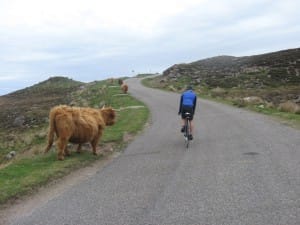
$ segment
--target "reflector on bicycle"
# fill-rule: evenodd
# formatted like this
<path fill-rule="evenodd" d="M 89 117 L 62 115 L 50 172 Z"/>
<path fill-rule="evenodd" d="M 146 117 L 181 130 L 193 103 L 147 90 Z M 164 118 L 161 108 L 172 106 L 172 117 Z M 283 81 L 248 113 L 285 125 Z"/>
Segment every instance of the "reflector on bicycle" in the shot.
<path fill-rule="evenodd" d="M 186 119 L 190 119 L 191 117 L 191 113 L 187 112 L 185 112 Z"/>

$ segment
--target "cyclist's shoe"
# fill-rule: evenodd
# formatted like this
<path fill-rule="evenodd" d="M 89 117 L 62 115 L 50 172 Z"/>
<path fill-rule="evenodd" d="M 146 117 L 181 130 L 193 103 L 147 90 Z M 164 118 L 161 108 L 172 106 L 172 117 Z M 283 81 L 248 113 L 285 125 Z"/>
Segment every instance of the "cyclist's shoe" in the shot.
<path fill-rule="evenodd" d="M 182 126 L 181 131 L 183 134 L 185 131 L 185 126 Z"/>
<path fill-rule="evenodd" d="M 193 140 L 193 136 L 190 134 L 188 137 L 189 140 Z"/>

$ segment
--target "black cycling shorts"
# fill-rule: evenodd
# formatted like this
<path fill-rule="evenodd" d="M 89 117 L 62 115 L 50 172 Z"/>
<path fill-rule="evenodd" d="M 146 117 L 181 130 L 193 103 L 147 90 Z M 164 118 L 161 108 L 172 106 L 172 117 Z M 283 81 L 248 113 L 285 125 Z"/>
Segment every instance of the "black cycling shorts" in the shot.
<path fill-rule="evenodd" d="M 181 115 L 182 119 L 185 119 L 186 117 L 185 113 L 188 112 L 192 115 L 190 115 L 191 120 L 193 120 L 194 110 L 193 112 L 193 107 L 183 106 L 182 108 Z"/>

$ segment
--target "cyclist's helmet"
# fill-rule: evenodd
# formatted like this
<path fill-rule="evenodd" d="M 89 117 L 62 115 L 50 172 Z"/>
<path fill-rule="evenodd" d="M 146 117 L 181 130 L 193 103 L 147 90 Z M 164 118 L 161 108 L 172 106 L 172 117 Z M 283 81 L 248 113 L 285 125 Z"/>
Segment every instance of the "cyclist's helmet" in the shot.
<path fill-rule="evenodd" d="M 193 89 L 192 85 L 188 85 L 186 89 L 187 90 L 193 90 Z"/>

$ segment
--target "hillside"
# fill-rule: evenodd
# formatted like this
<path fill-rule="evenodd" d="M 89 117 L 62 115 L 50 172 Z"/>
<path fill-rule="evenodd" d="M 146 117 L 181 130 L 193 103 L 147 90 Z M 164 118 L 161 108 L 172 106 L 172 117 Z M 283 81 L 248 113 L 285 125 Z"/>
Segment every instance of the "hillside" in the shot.
<path fill-rule="evenodd" d="M 186 64 L 178 64 L 174 65 L 163 72 L 163 78 L 167 81 L 169 80 L 174 81 L 182 79 L 189 80 L 195 85 L 205 85 L 211 88 L 217 87 L 228 88 L 238 87 L 239 88 L 253 88 L 276 87 L 284 85 L 300 85 L 300 48 L 295 48 L 266 54 L 242 57 L 224 56 L 218 56 Z"/>
<path fill-rule="evenodd" d="M 52 77 L 47 80 L 39 83 L 32 86 L 0 97 L 0 125 L 1 129 L 10 129 L 36 126 L 42 124 L 48 116 L 49 110 L 52 106 L 59 104 L 69 104 L 71 93 L 76 90 L 85 83 L 80 82 L 64 77 Z"/>
<path fill-rule="evenodd" d="M 218 56 L 185 64 L 176 64 L 165 70 L 162 75 L 146 80 L 144 84 L 153 87 L 171 90 L 171 91 L 182 92 L 188 84 L 192 84 L 197 93 L 205 97 L 221 99 L 240 107 L 254 107 L 257 111 L 268 110 L 272 110 L 276 113 L 282 111 L 296 114 L 300 114 L 300 48 L 296 48 L 265 54 L 241 57 L 227 56 Z"/>

